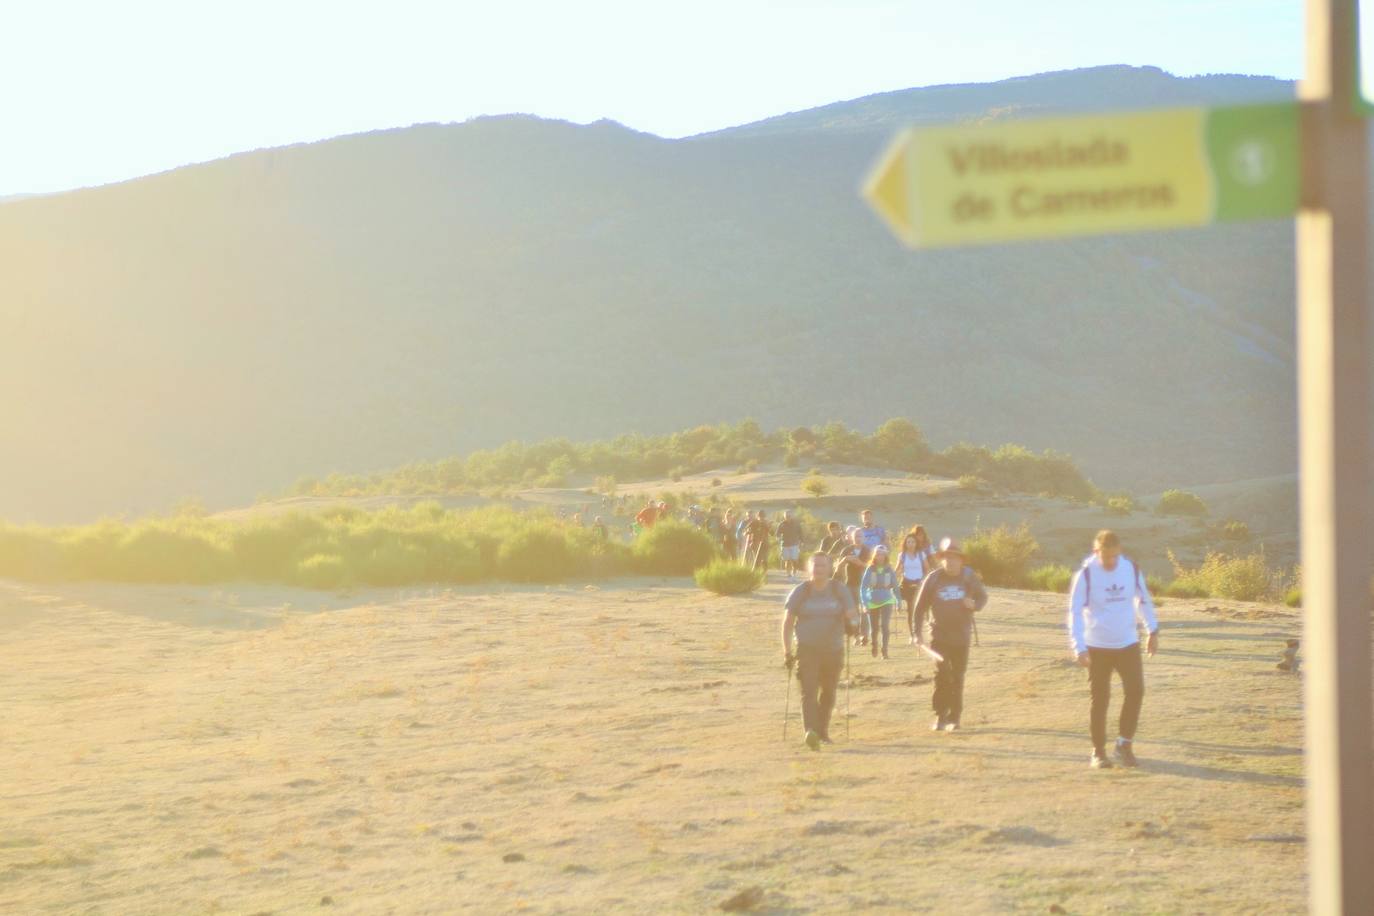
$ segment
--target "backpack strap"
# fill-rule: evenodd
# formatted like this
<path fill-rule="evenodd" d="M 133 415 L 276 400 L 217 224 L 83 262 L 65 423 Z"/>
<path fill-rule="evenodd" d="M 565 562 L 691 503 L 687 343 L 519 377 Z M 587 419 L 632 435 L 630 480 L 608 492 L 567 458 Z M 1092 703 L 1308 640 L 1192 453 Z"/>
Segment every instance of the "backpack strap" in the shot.
<path fill-rule="evenodd" d="M 1135 573 L 1136 584 L 1138 592 L 1143 592 L 1143 574 L 1138 564 L 1131 558 L 1123 554 L 1123 557 L 1130 562 Z"/>

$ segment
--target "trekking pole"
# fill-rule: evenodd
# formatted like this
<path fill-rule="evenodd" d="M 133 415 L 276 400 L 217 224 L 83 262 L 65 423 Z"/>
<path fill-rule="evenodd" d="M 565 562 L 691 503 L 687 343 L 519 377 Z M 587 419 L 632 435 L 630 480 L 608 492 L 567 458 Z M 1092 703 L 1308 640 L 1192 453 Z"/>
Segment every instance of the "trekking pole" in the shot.
<path fill-rule="evenodd" d="M 849 660 L 850 652 L 848 639 L 846 639 L 845 650 L 846 707 L 845 720 L 846 727 L 845 731 L 846 745 L 849 741 L 850 737 L 850 683 L 851 681 Z"/>
<path fill-rule="evenodd" d="M 790 717 L 790 686 L 792 678 L 792 667 L 789 665 L 785 665 L 785 672 L 787 681 L 784 720 L 783 735 L 784 742 L 786 743 L 788 726 Z"/>
<path fill-rule="evenodd" d="M 973 631 L 975 642 L 975 647 L 979 647 L 980 643 L 976 616 L 972 616 Z"/>

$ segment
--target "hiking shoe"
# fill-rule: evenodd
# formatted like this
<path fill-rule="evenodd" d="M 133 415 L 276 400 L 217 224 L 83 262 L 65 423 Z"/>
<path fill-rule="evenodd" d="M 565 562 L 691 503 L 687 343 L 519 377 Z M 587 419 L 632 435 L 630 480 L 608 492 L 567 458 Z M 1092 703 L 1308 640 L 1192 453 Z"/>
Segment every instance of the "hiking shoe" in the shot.
<path fill-rule="evenodd" d="M 890 656 L 889 655 L 888 650 L 884 649 L 881 653 L 881 658 L 884 660 L 888 660 Z"/>
<path fill-rule="evenodd" d="M 834 743 L 832 739 L 827 735 L 821 735 L 820 740 L 821 744 L 826 745 L 830 745 Z"/>
<path fill-rule="evenodd" d="M 946 723 L 944 727 L 944 731 L 949 732 L 954 732 L 959 730 L 960 728 L 959 722 L 955 720 L 951 720 Z"/>
<path fill-rule="evenodd" d="M 1132 746 L 1130 742 L 1122 743 L 1118 742 L 1115 748 L 1114 755 L 1122 767 L 1132 768 L 1138 766 L 1138 762 L 1133 752 Z"/>
<path fill-rule="evenodd" d="M 1093 769 L 1110 769 L 1114 766 L 1104 752 L 1094 751 L 1090 760 L 1090 767 Z"/>
<path fill-rule="evenodd" d="M 931 726 L 931 731 L 938 732 L 944 731 L 947 723 L 943 717 L 939 717 Z"/>
<path fill-rule="evenodd" d="M 819 734 L 814 731 L 810 730 L 806 732 L 804 740 L 806 745 L 810 750 L 815 751 L 821 747 L 822 740 Z"/>

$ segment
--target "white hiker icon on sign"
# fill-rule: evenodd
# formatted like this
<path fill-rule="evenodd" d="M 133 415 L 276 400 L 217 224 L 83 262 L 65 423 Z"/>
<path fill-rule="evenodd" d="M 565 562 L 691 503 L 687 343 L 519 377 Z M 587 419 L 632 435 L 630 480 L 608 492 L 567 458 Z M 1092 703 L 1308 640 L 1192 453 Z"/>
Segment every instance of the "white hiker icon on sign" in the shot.
<path fill-rule="evenodd" d="M 1274 174 L 1276 157 L 1272 146 L 1260 140 L 1249 140 L 1239 144 L 1233 151 L 1230 164 L 1232 176 L 1240 183 L 1251 186 L 1263 184 Z"/>

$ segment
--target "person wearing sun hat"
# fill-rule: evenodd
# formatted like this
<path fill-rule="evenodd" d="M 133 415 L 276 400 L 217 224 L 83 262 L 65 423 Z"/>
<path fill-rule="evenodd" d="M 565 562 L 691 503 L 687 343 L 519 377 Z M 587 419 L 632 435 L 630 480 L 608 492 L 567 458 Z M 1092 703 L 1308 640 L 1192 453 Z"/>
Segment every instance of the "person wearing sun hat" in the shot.
<path fill-rule="evenodd" d="M 879 544 L 873 549 L 870 561 L 862 576 L 860 584 L 860 594 L 862 606 L 868 615 L 872 657 L 878 657 L 880 650 L 883 659 L 889 659 L 888 651 L 891 617 L 896 606 L 897 576 L 889 562 L 890 552 L 886 545 Z"/>
<path fill-rule="evenodd" d="M 916 631 L 918 642 L 922 639 L 927 611 L 931 616 L 930 647 L 937 656 L 932 705 L 937 717 L 931 729 L 937 731 L 955 731 L 959 729 L 963 706 L 964 685 L 973 625 L 973 615 L 987 604 L 988 595 L 976 573 L 965 562 L 966 558 L 958 541 L 946 536 L 933 557 L 939 565 L 925 577 L 916 598 Z"/>

